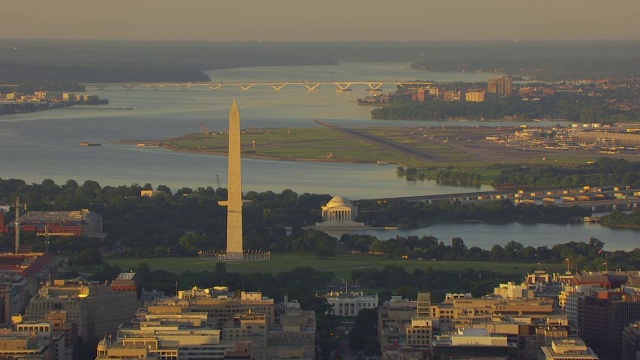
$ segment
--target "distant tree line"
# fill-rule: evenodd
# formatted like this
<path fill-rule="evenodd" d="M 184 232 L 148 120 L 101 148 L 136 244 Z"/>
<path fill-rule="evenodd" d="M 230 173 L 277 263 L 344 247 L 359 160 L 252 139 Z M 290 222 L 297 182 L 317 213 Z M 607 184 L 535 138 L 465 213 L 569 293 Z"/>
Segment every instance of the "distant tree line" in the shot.
<path fill-rule="evenodd" d="M 417 228 L 436 223 L 468 221 L 478 221 L 494 223 L 509 223 L 513 222 L 530 223 L 569 223 L 573 218 L 591 215 L 591 210 L 576 206 L 568 208 L 549 205 L 525 204 L 514 204 L 508 199 L 473 203 L 451 202 L 447 200 L 437 201 L 431 203 L 423 202 L 410 202 L 399 200 L 378 201 L 374 200 L 358 200 L 359 210 L 359 220 L 375 226 L 385 226 L 394 225 L 407 228 Z"/>
<path fill-rule="evenodd" d="M 524 101 L 518 96 L 498 98 L 487 93 L 487 101 L 481 102 L 431 100 L 422 102 L 412 101 L 397 102 L 392 105 L 374 109 L 371 113 L 372 119 L 405 120 L 424 120 L 469 119 L 488 120 L 512 117 L 524 120 L 542 119 L 550 115 L 559 116 L 570 121 L 591 122 L 636 121 L 638 112 L 612 109 L 606 106 L 606 98 L 570 93 L 544 97 L 536 101 Z"/>
<path fill-rule="evenodd" d="M 346 235 L 341 236 L 341 242 L 349 249 L 366 254 L 370 254 L 394 258 L 405 258 L 444 261 L 484 261 L 538 263 L 561 263 L 569 259 L 572 266 L 576 266 L 579 271 L 586 269 L 592 271 L 602 270 L 602 264 L 607 261 L 610 268 L 621 268 L 629 270 L 635 270 L 640 269 L 640 248 L 628 252 L 622 251 L 607 252 L 603 250 L 605 243 L 593 237 L 587 242 L 572 242 L 554 245 L 550 248 L 546 246 L 535 247 L 527 246 L 513 240 L 502 246 L 497 244 L 488 250 L 477 247 L 467 248 L 462 238 L 453 238 L 450 245 L 432 236 L 421 236 L 397 237 L 386 240 L 382 240 L 366 235 Z"/>
<path fill-rule="evenodd" d="M 365 289 L 378 289 L 379 300 L 381 303 L 389 299 L 393 294 L 408 299 L 417 299 L 417 292 L 431 292 L 432 301 L 437 302 L 443 301 L 446 293 L 468 292 L 477 297 L 492 293 L 494 288 L 500 283 L 511 281 L 522 281 L 524 274 L 520 273 L 503 273 L 474 269 L 461 269 L 457 271 L 434 269 L 430 266 L 426 265 L 424 269 L 416 269 L 410 272 L 400 265 L 390 265 L 379 269 L 375 268 L 357 269 L 352 270 L 352 281 Z"/>
<path fill-rule="evenodd" d="M 397 167 L 397 175 L 405 178 L 409 181 L 432 179 L 436 180 L 438 184 L 469 187 L 480 187 L 482 179 L 481 174 L 475 173 L 471 173 L 460 171 L 453 171 L 453 167 L 442 169 L 436 172 L 437 167 L 420 168 L 420 169 L 412 167 Z"/>
<path fill-rule="evenodd" d="M 494 187 L 506 184 L 521 184 L 533 188 L 567 187 L 597 186 L 627 185 L 640 188 L 640 162 L 632 162 L 624 159 L 606 158 L 599 158 L 592 164 L 575 165 L 571 166 L 539 165 L 497 164 L 493 166 L 501 170 L 493 183 Z"/>
<path fill-rule="evenodd" d="M 64 64 L 56 65 L 15 63 L 15 64 L 0 63 L 0 80 L 4 82 L 38 82 L 42 81 L 57 82 L 67 81 L 91 83 L 102 82 L 203 82 L 211 80 L 203 72 L 195 69 L 186 69 L 181 67 L 164 65 L 128 64 L 124 65 L 114 64 L 110 65 L 90 66 L 68 65 Z"/>
<path fill-rule="evenodd" d="M 478 42 L 474 43 L 454 42 L 272 42 L 266 41 L 244 42 L 120 41 L 22 40 L 18 43 L 13 40 L 1 40 L 0 45 L 2 56 L 0 67 L 0 82 L 18 78 L 18 80 L 53 80 L 61 78 L 81 82 L 158 81 L 208 81 L 201 72 L 207 70 L 256 66 L 307 65 L 331 65 L 340 62 L 412 62 L 414 69 L 451 72 L 474 72 L 478 71 L 525 76 L 541 80 L 594 79 L 640 76 L 637 64 L 640 60 L 640 51 L 635 41 L 541 42 Z M 420 72 L 416 72 L 416 78 L 421 78 Z"/>
<path fill-rule="evenodd" d="M 410 68 L 420 70 L 455 72 L 461 71 L 472 72 L 480 71 L 487 72 L 496 72 L 543 81 L 554 81 L 574 79 L 599 79 L 629 77 L 636 77 L 640 75 L 637 64 L 640 59 L 640 48 L 635 41 L 608 42 L 598 41 L 580 43 L 563 41 L 559 42 L 497 43 L 493 44 L 481 43 L 459 45 L 460 49 L 444 49 L 448 45 L 443 43 L 438 51 L 426 51 L 422 54 L 423 58 L 414 62 Z M 465 57 L 460 56 L 466 49 L 470 54 Z"/>

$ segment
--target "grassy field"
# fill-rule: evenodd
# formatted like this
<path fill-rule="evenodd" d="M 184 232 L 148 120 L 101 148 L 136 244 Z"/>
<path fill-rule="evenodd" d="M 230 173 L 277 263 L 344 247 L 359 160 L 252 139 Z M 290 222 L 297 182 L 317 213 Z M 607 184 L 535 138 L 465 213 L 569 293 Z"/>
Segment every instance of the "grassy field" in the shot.
<path fill-rule="evenodd" d="M 491 182 L 497 171 L 490 169 L 490 165 L 504 162 L 525 164 L 537 163 L 568 164 L 582 164 L 593 160 L 601 155 L 589 152 L 568 152 L 534 149 L 515 149 L 484 140 L 486 136 L 512 132 L 513 129 L 486 127 L 450 127 L 446 128 L 425 126 L 370 127 L 354 128 L 327 127 L 319 126 L 308 128 L 290 128 L 244 129 L 242 136 L 243 156 L 249 156 L 285 160 L 327 161 L 363 163 L 374 163 L 381 161 L 402 166 L 417 167 L 436 167 L 440 169 L 452 167 L 462 171 L 481 173 L 484 183 Z M 226 154 L 228 150 L 228 137 L 225 132 L 207 134 L 190 134 L 175 138 L 151 142 L 173 150 L 179 151 Z"/>
<path fill-rule="evenodd" d="M 388 265 L 399 265 L 411 272 L 415 269 L 425 269 L 430 266 L 435 269 L 458 270 L 470 268 L 474 269 L 508 273 L 519 272 L 523 274 L 537 269 L 538 264 L 491 262 L 451 261 L 435 261 L 403 260 L 364 255 L 339 255 L 334 258 L 324 259 L 312 256 L 279 253 L 273 254 L 270 261 L 234 263 L 227 263 L 228 272 L 251 273 L 260 272 L 275 273 L 288 271 L 298 267 L 311 267 L 318 270 L 334 272 L 339 277 L 350 277 L 352 269 L 373 268 L 382 268 Z M 197 272 L 206 270 L 213 271 L 215 265 L 215 261 L 203 261 L 196 257 L 180 257 L 176 258 L 151 258 L 147 259 L 107 258 L 106 262 L 117 264 L 124 272 L 144 262 L 153 270 L 160 269 L 179 274 L 185 271 Z M 551 272 L 560 271 L 564 268 L 564 264 L 542 264 L 541 268 Z"/>
<path fill-rule="evenodd" d="M 390 163 L 414 163 L 413 159 L 393 151 L 385 149 L 362 140 L 354 139 L 325 127 L 315 128 L 295 128 L 291 129 L 277 128 L 244 130 L 241 137 L 243 154 L 247 156 L 252 156 L 286 160 L 336 161 L 340 162 L 373 163 L 380 161 L 386 161 Z M 164 145 L 172 150 L 183 151 L 193 151 L 226 154 L 228 150 L 228 138 L 226 134 L 213 135 L 199 134 L 189 134 L 180 137 L 166 140 Z"/>

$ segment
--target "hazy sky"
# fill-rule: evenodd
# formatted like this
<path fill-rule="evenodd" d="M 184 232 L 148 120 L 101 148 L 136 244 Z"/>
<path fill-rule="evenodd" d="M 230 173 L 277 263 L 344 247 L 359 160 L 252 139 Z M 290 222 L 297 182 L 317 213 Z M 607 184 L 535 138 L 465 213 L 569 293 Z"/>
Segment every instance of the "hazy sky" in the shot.
<path fill-rule="evenodd" d="M 196 40 L 219 41 L 247 40 L 290 41 L 381 40 L 499 40 L 640 39 L 640 0 L 336 0 L 56 0 L 0 0 L 0 38 L 112 39 L 151 40 Z"/>

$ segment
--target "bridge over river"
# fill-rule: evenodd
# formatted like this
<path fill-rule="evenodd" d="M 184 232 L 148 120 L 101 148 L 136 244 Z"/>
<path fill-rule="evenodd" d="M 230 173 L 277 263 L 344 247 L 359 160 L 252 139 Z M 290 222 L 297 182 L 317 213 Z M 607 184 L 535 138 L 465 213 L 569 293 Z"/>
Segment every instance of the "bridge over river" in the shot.
<path fill-rule="evenodd" d="M 635 189 L 625 186 L 618 187 L 607 187 L 559 188 L 536 190 L 520 190 L 516 192 L 492 191 L 465 193 L 432 195 L 405 197 L 373 199 L 379 201 L 389 201 L 400 200 L 412 202 L 425 202 L 430 203 L 438 201 L 445 201 L 467 203 L 476 203 L 508 199 L 517 204 L 545 204 L 566 207 L 578 206 L 590 208 L 594 211 L 608 211 L 613 209 L 628 210 L 640 207 L 640 189 Z"/>
<path fill-rule="evenodd" d="M 245 81 L 238 82 L 234 81 L 228 82 L 148 82 L 92 83 L 85 83 L 81 84 L 87 89 L 92 89 L 105 90 L 109 89 L 142 90 L 154 90 L 167 89 L 178 90 L 201 89 L 214 91 L 227 87 L 239 88 L 245 91 L 262 88 L 271 89 L 277 91 L 281 90 L 286 87 L 298 87 L 312 92 L 321 86 L 331 86 L 335 87 L 336 91 L 352 91 L 354 87 L 358 87 L 363 88 L 368 91 L 381 91 L 383 85 L 422 86 L 428 86 L 434 83 L 430 81 L 418 81 L 376 80 L 372 81 L 368 80 L 363 81 L 359 80 L 347 80 L 335 81 L 331 80 L 329 81 Z"/>

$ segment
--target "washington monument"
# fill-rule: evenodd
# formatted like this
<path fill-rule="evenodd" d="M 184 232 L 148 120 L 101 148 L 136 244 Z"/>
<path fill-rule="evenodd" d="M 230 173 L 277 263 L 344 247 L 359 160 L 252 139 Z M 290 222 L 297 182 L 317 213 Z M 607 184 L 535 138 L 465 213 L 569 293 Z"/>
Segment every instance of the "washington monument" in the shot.
<path fill-rule="evenodd" d="M 242 177 L 241 163 L 240 116 L 236 101 L 234 99 L 229 116 L 229 142 L 228 165 L 228 201 L 219 201 L 219 205 L 227 205 L 227 239 L 226 258 L 229 260 L 243 260 L 243 231 L 242 226 L 243 222 Z"/>
<path fill-rule="evenodd" d="M 234 99 L 229 116 L 229 132 L 228 175 L 228 199 L 225 201 L 219 201 L 219 205 L 227 206 L 227 244 L 226 251 L 222 252 L 214 251 L 199 251 L 200 258 L 204 260 L 231 261 L 253 261 L 270 260 L 271 251 L 255 250 L 245 250 L 243 246 L 243 212 L 242 185 L 241 154 L 241 138 L 240 115 L 236 101 Z"/>

